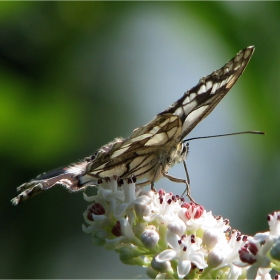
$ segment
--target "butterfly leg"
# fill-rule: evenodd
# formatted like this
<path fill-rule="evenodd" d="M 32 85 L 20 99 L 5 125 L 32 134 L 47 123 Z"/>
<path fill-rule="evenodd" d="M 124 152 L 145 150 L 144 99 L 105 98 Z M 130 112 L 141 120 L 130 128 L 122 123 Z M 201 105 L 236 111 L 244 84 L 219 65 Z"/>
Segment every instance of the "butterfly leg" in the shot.
<path fill-rule="evenodd" d="M 156 189 L 154 188 L 154 184 L 156 180 L 156 179 L 158 176 L 159 172 L 162 172 L 162 165 L 160 165 L 159 169 L 156 171 L 154 175 L 152 180 L 151 181 L 151 190 L 155 193 L 157 193 Z"/>
<path fill-rule="evenodd" d="M 154 182 L 152 180 L 151 185 L 151 190 L 155 193 L 157 193 L 156 189 L 154 187 Z"/>
<path fill-rule="evenodd" d="M 151 190 L 155 193 L 157 193 L 156 189 L 154 187 L 154 181 L 146 181 L 144 182 L 135 184 L 138 186 L 136 187 L 141 187 L 145 186 L 149 184 L 151 185 Z"/>
<path fill-rule="evenodd" d="M 187 166 L 185 161 L 184 159 L 183 163 L 186 175 L 186 188 L 182 195 L 182 196 L 186 193 L 187 196 L 193 203 L 197 204 L 191 196 L 190 181 L 189 175 L 188 173 Z"/>
<path fill-rule="evenodd" d="M 183 196 L 184 196 L 186 192 L 186 195 L 193 203 L 197 204 L 193 198 L 191 197 L 190 190 L 190 181 L 188 173 L 187 168 L 185 161 L 183 161 L 186 174 L 187 179 L 183 179 L 172 176 L 167 173 L 163 173 L 163 176 L 170 180 L 171 181 L 178 183 L 182 183 L 186 184 L 186 188 L 182 195 Z"/>

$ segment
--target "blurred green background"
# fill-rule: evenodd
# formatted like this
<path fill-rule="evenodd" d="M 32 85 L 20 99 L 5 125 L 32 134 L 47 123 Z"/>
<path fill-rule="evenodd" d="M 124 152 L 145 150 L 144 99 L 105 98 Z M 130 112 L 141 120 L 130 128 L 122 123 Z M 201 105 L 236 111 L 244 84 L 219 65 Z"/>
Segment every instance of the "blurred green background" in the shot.
<path fill-rule="evenodd" d="M 82 214 L 87 205 L 83 200 L 82 193 L 70 194 L 59 186 L 15 207 L 11 206 L 10 199 L 16 196 L 16 187 L 45 171 L 74 162 L 91 154 L 102 145 L 118 136 L 128 137 L 133 129 L 147 123 L 158 113 L 182 96 L 183 92 L 195 85 L 200 78 L 221 67 L 240 50 L 250 45 L 255 45 L 256 51 L 244 74 L 228 95 L 208 117 L 191 132 L 190 137 L 201 136 L 251 129 L 266 131 L 266 136 L 247 135 L 190 142 L 190 154 L 187 160 L 191 181 L 193 197 L 207 209 L 230 220 L 231 226 L 247 234 L 267 230 L 266 215 L 274 210 L 279 210 L 280 160 L 280 80 L 279 76 L 280 52 L 280 2 L 70 2 L 0 2 L 0 118 L 1 186 L 0 269 L 0 278 L 146 278 L 144 269 L 122 265 L 115 253 L 91 245 L 91 236 L 83 233 L 81 227 L 83 221 Z M 185 187 L 163 179 L 156 184 L 156 188 L 164 188 L 180 195 Z M 184 178 L 183 166 L 177 166 L 170 170 L 170 174 Z"/>

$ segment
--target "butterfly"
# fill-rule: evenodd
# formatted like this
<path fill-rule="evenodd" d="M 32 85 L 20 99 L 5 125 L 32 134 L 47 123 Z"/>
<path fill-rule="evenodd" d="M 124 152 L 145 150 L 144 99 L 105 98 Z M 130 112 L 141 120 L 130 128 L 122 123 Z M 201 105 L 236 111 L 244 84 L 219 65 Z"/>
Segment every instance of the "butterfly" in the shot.
<path fill-rule="evenodd" d="M 245 69 L 254 51 L 254 46 L 249 46 L 241 51 L 221 68 L 215 71 L 209 75 L 200 79 L 197 85 L 185 92 L 183 96 L 165 110 L 157 115 L 154 119 L 147 124 L 134 130 L 129 138 L 117 138 L 98 149 L 95 153 L 79 162 L 75 163 L 63 168 L 59 168 L 42 174 L 30 181 L 21 185 L 16 189 L 21 193 L 10 201 L 15 205 L 42 191 L 49 189 L 58 184 L 73 192 L 83 190 L 89 186 L 98 186 L 102 180 L 107 179 L 114 176 L 120 180 L 137 179 L 137 186 L 151 185 L 154 190 L 154 183 L 161 178 L 165 177 L 172 181 L 177 182 L 185 183 L 187 187 L 187 196 L 193 201 L 190 195 L 188 174 L 186 179 L 182 179 L 174 177 L 168 174 L 168 171 L 174 164 L 183 162 L 187 174 L 187 170 L 185 162 L 188 151 L 188 146 L 183 140 L 198 123 L 210 113 L 233 86 Z"/>

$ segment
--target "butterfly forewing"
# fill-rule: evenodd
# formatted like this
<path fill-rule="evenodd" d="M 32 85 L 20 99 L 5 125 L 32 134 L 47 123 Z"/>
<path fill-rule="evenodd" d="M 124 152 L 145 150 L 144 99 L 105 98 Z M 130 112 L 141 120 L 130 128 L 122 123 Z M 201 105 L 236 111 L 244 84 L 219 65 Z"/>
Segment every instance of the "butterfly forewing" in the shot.
<path fill-rule="evenodd" d="M 183 125 L 181 139 L 182 139 L 204 118 L 209 114 L 232 87 L 238 79 L 245 69 L 254 51 L 254 47 L 251 46 L 241 51 L 232 59 L 226 63 L 223 67 L 209 75 L 200 79 L 199 83 L 194 87 L 186 92 L 182 97 L 159 115 L 164 115 L 167 113 L 171 113 L 180 117 Z"/>
<path fill-rule="evenodd" d="M 22 192 L 16 198 L 12 199 L 12 204 L 17 204 L 33 195 L 50 188 L 57 184 L 61 184 L 71 191 L 75 191 L 83 189 L 88 186 L 94 186 L 98 185 L 99 180 L 107 177 L 116 176 L 122 179 L 129 179 L 132 175 L 136 176 L 138 184 L 142 186 L 147 184 L 151 184 L 152 188 L 155 181 L 164 176 L 173 181 L 180 182 L 186 182 L 186 180 L 173 177 L 167 174 L 168 169 L 176 163 L 184 161 L 187 154 L 187 150 L 182 141 L 185 136 L 205 117 L 211 112 L 218 103 L 227 93 L 238 79 L 246 67 L 254 51 L 254 47 L 248 47 L 240 52 L 223 67 L 209 75 L 202 78 L 196 86 L 186 92 L 180 99 L 158 115 L 150 122 L 144 126 L 135 129 L 128 139 L 118 138 L 100 148 L 92 155 L 80 162 L 39 176 L 33 180 L 20 186 L 17 190 Z"/>

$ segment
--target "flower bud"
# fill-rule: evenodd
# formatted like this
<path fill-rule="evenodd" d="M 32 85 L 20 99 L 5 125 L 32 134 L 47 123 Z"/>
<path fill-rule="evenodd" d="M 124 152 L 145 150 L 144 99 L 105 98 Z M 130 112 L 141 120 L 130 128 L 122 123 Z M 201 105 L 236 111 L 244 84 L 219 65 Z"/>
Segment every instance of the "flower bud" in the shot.
<path fill-rule="evenodd" d="M 171 269 L 171 265 L 169 261 L 159 262 L 156 261 L 154 257 L 153 260 L 151 262 L 151 267 L 155 270 L 159 272 L 166 272 L 170 270 Z"/>
<path fill-rule="evenodd" d="M 100 228 L 97 229 L 93 232 L 92 237 L 93 244 L 99 246 L 103 246 L 106 242 L 106 238 L 108 238 L 108 234 L 104 229 Z"/>
<path fill-rule="evenodd" d="M 209 251 L 210 250 L 215 247 L 216 243 L 217 244 L 219 240 L 219 235 L 213 230 L 205 230 L 203 234 L 203 238 L 202 239 L 203 243 L 206 247 Z"/>
<path fill-rule="evenodd" d="M 217 250 L 212 250 L 208 255 L 207 263 L 209 267 L 214 268 L 218 266 L 222 263 L 223 259 L 222 253 Z"/>
<path fill-rule="evenodd" d="M 183 235 L 186 230 L 186 224 L 180 219 L 176 219 L 176 221 L 169 222 L 168 226 L 167 227 L 169 231 L 173 233 L 178 235 L 179 236 Z"/>
<path fill-rule="evenodd" d="M 141 253 L 135 246 L 131 245 L 132 246 L 128 246 L 122 247 L 119 251 L 120 259 L 124 264 L 133 265 L 143 266 L 145 264 L 144 260 L 140 257 Z"/>
<path fill-rule="evenodd" d="M 141 235 L 141 240 L 145 247 L 149 248 L 153 248 L 158 244 L 159 238 L 159 234 L 154 230 L 146 229 Z"/>
<path fill-rule="evenodd" d="M 144 216 L 148 216 L 149 215 L 151 211 L 150 206 L 146 205 L 139 204 L 135 204 L 134 207 L 134 209 L 136 213 L 137 217 L 141 218 L 141 220 Z"/>

